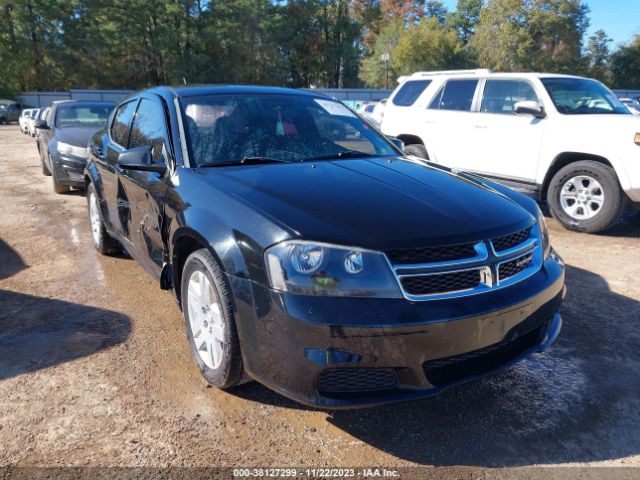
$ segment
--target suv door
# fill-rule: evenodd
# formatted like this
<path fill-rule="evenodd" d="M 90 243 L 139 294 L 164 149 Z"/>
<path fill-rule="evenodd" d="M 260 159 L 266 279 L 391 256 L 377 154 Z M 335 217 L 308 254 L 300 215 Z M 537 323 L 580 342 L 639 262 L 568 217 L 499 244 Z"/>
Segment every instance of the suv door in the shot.
<path fill-rule="evenodd" d="M 117 202 L 121 221 L 127 221 L 128 225 L 124 230 L 130 253 L 154 278 L 159 278 L 164 261 L 164 247 L 162 230 L 164 213 L 163 206 L 167 188 L 163 174 L 152 172 L 125 169 L 117 165 L 118 181 Z M 132 123 L 128 148 L 131 149 L 144 146 L 151 146 L 152 163 L 170 163 L 168 134 L 165 112 L 159 98 L 144 97 L 140 101 Z"/>
<path fill-rule="evenodd" d="M 468 158 L 473 152 L 473 146 L 467 141 L 469 132 L 473 127 L 471 123 L 473 114 L 471 112 L 475 102 L 477 86 L 479 82 L 478 78 L 459 78 L 447 80 L 427 107 L 427 111 L 424 116 L 425 122 L 427 147 L 435 162 L 451 167 L 465 168 Z"/>
<path fill-rule="evenodd" d="M 478 113 L 474 114 L 474 130 L 470 143 L 474 144 L 474 155 L 469 158 L 467 169 L 490 176 L 525 183 L 535 183 L 538 162 L 546 124 L 546 119 L 527 114 L 515 114 L 514 105 L 520 101 L 534 101 L 542 103 L 533 85 L 525 79 L 494 79 L 488 78 L 485 83 Z"/>

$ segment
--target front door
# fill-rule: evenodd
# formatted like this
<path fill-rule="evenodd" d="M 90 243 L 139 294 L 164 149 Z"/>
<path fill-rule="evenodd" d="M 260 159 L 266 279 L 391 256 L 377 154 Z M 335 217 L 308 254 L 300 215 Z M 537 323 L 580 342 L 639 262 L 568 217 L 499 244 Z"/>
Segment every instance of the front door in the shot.
<path fill-rule="evenodd" d="M 167 186 L 164 175 L 159 173 L 130 170 L 118 166 L 118 182 L 117 201 L 120 219 L 128 224 L 123 229 L 129 252 L 154 277 L 159 278 L 165 259 L 163 223 L 164 213 L 163 207 Z M 152 149 L 152 162 L 157 163 L 168 162 L 167 148 L 168 144 L 164 110 L 158 98 L 150 97 L 141 99 L 133 120 L 129 141 L 129 149 L 149 145 Z"/>
<path fill-rule="evenodd" d="M 474 114 L 474 129 L 475 135 L 471 142 L 475 145 L 474 154 L 470 159 L 467 169 L 479 173 L 501 178 L 529 183 L 535 182 L 539 156 L 547 120 L 543 118 L 537 118 L 529 114 L 515 114 L 514 107 L 518 101 L 540 101 L 533 87 L 528 81 L 521 79 L 488 79 L 485 84 L 479 111 Z"/>

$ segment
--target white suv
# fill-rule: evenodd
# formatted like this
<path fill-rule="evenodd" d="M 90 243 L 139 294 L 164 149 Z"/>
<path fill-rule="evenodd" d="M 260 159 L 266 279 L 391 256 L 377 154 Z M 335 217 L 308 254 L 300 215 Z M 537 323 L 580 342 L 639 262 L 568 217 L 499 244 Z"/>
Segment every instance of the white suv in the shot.
<path fill-rule="evenodd" d="M 640 118 L 631 114 L 612 92 L 598 81 L 574 76 L 530 73 L 493 73 L 487 69 L 470 71 L 420 72 L 399 79 L 399 84 L 387 102 L 381 128 L 384 133 L 404 141 L 407 153 L 459 170 L 470 171 L 535 195 L 538 199 L 547 201 L 551 212 L 567 229 L 589 232 L 601 231 L 616 223 L 629 203 L 636 207 L 640 206 Z"/>

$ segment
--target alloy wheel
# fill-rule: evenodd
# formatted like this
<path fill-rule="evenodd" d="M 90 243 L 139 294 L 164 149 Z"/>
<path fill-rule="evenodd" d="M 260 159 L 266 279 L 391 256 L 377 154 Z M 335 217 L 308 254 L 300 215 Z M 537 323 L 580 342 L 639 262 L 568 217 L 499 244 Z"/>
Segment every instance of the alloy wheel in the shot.
<path fill-rule="evenodd" d="M 190 275 L 188 286 L 187 297 L 189 320 L 191 331 L 196 348 L 201 360 L 210 369 L 217 369 L 222 362 L 225 343 L 225 325 L 218 297 L 209 279 L 202 271 L 196 270 Z"/>
<path fill-rule="evenodd" d="M 89 196 L 89 212 L 90 222 L 93 240 L 95 245 L 98 246 L 100 245 L 101 225 L 101 221 L 98 208 L 98 204 L 96 195 L 92 191 Z"/>
<path fill-rule="evenodd" d="M 569 179 L 564 185 L 560 193 L 560 201 L 563 211 L 572 218 L 576 220 L 587 220 L 593 218 L 600 212 L 605 200 L 604 191 L 600 183 L 592 177 L 587 175 L 579 175 Z"/>

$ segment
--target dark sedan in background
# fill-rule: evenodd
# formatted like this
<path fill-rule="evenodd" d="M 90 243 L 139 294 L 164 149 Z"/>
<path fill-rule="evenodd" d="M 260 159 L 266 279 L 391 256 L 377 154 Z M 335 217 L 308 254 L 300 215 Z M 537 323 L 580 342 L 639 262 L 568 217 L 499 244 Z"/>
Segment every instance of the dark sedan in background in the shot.
<path fill-rule="evenodd" d="M 97 250 L 105 254 L 123 247 L 158 281 L 160 288 L 172 290 L 182 309 L 190 350 L 202 375 L 213 385 L 226 389 L 250 377 L 302 403 L 338 408 L 375 404 L 434 395 L 452 386 L 497 372 L 554 342 L 561 328 L 560 306 L 564 295 L 564 265 L 550 247 L 545 221 L 534 200 L 500 185 L 403 156 L 396 145 L 340 103 L 317 94 L 286 89 L 230 86 L 159 88 L 136 94 L 119 104 L 108 126 L 92 137 L 85 177 L 92 238 Z"/>
<path fill-rule="evenodd" d="M 53 188 L 56 193 L 67 193 L 71 187 L 84 188 L 83 172 L 87 159 L 87 147 L 89 140 L 94 133 L 104 127 L 109 116 L 115 106 L 112 102 L 60 101 L 52 104 L 45 119 L 37 119 L 34 125 L 37 131 L 37 146 L 40 156 L 43 174 L 52 177 Z"/>

